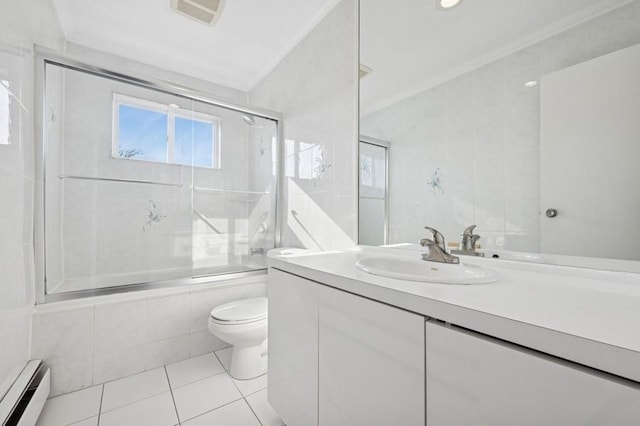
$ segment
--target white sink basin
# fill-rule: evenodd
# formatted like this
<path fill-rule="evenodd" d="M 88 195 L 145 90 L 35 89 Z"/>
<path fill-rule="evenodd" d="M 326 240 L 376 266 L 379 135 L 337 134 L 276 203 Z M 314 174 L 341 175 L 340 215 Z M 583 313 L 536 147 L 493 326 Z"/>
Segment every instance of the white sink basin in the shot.
<path fill-rule="evenodd" d="M 368 273 L 393 278 L 414 281 L 449 284 L 484 284 L 498 281 L 498 274 L 491 270 L 474 265 L 464 264 L 449 264 L 429 261 L 390 257 L 370 257 L 361 259 L 356 262 L 356 267 Z"/>

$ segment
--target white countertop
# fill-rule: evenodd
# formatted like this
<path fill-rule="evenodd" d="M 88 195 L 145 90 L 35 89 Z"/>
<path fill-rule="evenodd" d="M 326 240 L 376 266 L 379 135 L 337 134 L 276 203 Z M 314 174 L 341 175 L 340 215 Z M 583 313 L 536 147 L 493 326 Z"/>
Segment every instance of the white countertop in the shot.
<path fill-rule="evenodd" d="M 461 262 L 491 268 L 501 276 L 499 282 L 488 284 L 460 285 L 428 283 L 400 280 L 369 274 L 356 268 L 355 262 L 364 257 L 384 255 L 421 258 L 416 251 L 387 248 L 360 246 L 352 250 L 337 252 L 296 252 L 286 255 L 270 255 L 270 266 L 328 285 L 423 315 L 435 318 L 543 352 L 640 382 L 640 274 L 589 270 L 576 268 L 461 256 Z"/>

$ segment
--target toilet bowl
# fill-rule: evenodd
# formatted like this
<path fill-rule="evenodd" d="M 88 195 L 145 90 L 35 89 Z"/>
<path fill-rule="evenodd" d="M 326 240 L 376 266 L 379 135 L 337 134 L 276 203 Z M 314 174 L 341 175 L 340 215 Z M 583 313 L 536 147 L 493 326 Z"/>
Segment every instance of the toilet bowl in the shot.
<path fill-rule="evenodd" d="M 267 367 L 267 297 L 244 299 L 220 305 L 212 310 L 208 324 L 209 331 L 217 337 L 233 346 L 230 373 L 233 378 L 245 380 L 253 378 L 266 373 Z"/>

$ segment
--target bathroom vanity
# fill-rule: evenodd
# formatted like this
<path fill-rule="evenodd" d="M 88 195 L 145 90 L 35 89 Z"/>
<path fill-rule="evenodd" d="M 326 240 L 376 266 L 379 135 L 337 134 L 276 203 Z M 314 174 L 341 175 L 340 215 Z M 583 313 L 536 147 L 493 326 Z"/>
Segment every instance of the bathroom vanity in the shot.
<path fill-rule="evenodd" d="M 486 284 L 441 284 L 394 279 L 364 272 L 355 266 L 359 260 L 383 256 L 412 261 L 420 253 L 387 248 L 359 247 L 341 252 L 276 251 L 270 255 L 269 282 L 269 401 L 288 426 L 309 425 L 586 425 L 635 425 L 640 421 L 640 279 L 638 275 L 487 259 L 461 259 L 463 264 L 489 269 L 498 274 L 498 281 Z"/>

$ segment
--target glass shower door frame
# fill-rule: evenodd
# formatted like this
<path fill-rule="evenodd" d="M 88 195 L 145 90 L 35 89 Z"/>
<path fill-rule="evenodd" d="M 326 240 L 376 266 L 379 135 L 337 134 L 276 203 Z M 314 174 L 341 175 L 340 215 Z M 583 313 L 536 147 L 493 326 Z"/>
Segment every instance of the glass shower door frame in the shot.
<path fill-rule="evenodd" d="M 35 171 L 36 181 L 42 183 L 35 186 L 36 209 L 34 227 L 36 303 L 40 304 L 48 302 L 141 290 L 196 284 L 248 277 L 266 274 L 265 269 L 228 274 L 180 278 L 163 281 L 147 282 L 115 287 L 109 287 L 54 294 L 46 294 L 46 258 L 45 201 L 47 133 L 46 129 L 48 121 L 46 106 L 46 65 L 53 65 L 102 77 L 167 94 L 172 95 L 258 117 L 275 121 L 277 126 L 276 145 L 276 168 L 273 211 L 274 215 L 274 247 L 280 247 L 282 223 L 282 207 L 279 195 L 283 182 L 282 169 L 283 144 L 282 113 L 218 99 L 206 93 L 173 84 L 87 64 L 78 59 L 65 56 L 56 51 L 37 46 L 35 50 L 36 55 L 35 68 L 35 87 L 36 99 L 34 115 L 35 123 Z"/>

